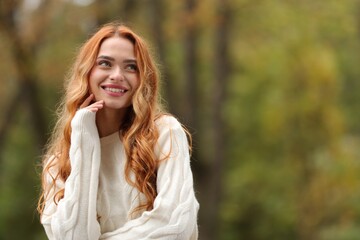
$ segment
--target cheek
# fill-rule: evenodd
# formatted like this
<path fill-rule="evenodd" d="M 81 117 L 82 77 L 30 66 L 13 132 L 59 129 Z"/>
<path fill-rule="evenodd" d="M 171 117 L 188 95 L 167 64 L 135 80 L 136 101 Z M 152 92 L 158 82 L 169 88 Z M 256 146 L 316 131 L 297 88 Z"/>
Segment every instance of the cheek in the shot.
<path fill-rule="evenodd" d="M 100 77 L 98 73 L 96 72 L 98 71 L 91 71 L 89 75 L 88 81 L 89 87 L 91 91 L 94 91 L 98 85 L 100 81 L 99 82 Z"/>
<path fill-rule="evenodd" d="M 139 88 L 140 84 L 140 80 L 139 76 L 137 76 L 133 79 L 132 84 L 134 89 L 137 90 Z"/>
<path fill-rule="evenodd" d="M 94 89 L 94 82 L 92 76 L 90 75 L 88 79 L 88 84 L 90 93 L 93 93 Z"/>
<path fill-rule="evenodd" d="M 135 91 L 136 89 L 137 91 L 140 86 L 140 81 L 137 81 L 135 84 L 134 89 L 135 87 Z"/>

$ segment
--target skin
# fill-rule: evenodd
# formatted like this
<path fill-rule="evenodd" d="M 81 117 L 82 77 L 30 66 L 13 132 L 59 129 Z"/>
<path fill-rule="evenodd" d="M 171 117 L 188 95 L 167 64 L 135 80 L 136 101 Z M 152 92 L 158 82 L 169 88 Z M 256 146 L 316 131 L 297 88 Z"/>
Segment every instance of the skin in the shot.
<path fill-rule="evenodd" d="M 126 113 L 127 109 L 132 103 L 132 98 L 140 83 L 139 76 L 133 44 L 127 39 L 120 37 L 113 37 L 105 40 L 100 47 L 96 61 L 90 73 L 89 82 L 91 94 L 84 102 L 81 107 L 96 113 L 96 122 L 100 137 L 107 136 L 118 131 L 122 121 Z"/>

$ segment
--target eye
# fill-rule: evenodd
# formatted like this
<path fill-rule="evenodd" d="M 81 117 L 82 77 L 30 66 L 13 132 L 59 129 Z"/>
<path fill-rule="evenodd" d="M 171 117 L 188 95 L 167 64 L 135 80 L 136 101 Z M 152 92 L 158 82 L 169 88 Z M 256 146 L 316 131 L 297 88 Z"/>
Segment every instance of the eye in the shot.
<path fill-rule="evenodd" d="M 134 72 L 138 71 L 138 68 L 136 64 L 127 64 L 125 67 L 126 70 Z"/>
<path fill-rule="evenodd" d="M 105 60 L 102 60 L 98 61 L 98 66 L 109 67 L 111 67 L 111 65 L 110 61 Z"/>

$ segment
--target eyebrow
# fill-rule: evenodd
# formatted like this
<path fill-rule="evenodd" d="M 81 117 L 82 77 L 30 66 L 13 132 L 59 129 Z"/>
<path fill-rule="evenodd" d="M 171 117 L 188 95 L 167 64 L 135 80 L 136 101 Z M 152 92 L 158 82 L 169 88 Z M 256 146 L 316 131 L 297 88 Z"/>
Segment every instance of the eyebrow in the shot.
<path fill-rule="evenodd" d="M 122 62 L 127 63 L 135 63 L 136 64 L 137 63 L 136 59 L 127 59 Z"/>
<path fill-rule="evenodd" d="M 97 58 L 99 59 L 104 59 L 112 61 L 114 61 L 116 60 L 112 57 L 104 55 L 102 55 Z M 127 63 L 137 63 L 136 59 L 126 59 L 122 62 Z"/>
<path fill-rule="evenodd" d="M 97 58 L 99 59 L 104 59 L 112 61 L 115 61 L 115 59 L 109 56 L 102 55 Z"/>

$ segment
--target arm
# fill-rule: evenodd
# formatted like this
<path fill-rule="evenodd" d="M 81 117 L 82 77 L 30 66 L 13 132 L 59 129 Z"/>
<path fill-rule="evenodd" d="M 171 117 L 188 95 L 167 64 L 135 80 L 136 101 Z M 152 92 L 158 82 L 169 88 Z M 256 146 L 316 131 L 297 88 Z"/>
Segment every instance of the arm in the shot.
<path fill-rule="evenodd" d="M 41 221 L 45 229 L 49 239 L 98 239 L 100 235 L 100 228 L 96 218 L 96 203 L 98 184 L 98 180 L 100 161 L 100 147 L 99 138 L 95 122 L 95 113 L 86 109 L 82 109 L 77 112 L 72 121 L 72 126 L 70 156 L 71 172 L 65 183 L 65 189 L 64 198 L 59 201 L 58 205 L 55 204 L 52 197 L 48 198 Z"/>
<path fill-rule="evenodd" d="M 145 211 L 139 218 L 129 221 L 122 227 L 112 232 L 103 234 L 100 239 L 113 240 L 148 239 L 162 239 L 166 240 L 177 239 L 182 240 L 197 239 L 197 214 L 199 206 L 194 194 L 192 173 L 190 167 L 190 162 L 188 145 L 186 136 L 181 126 L 174 117 L 162 117 L 166 119 L 161 120 L 159 129 L 160 133 L 156 153 L 161 159 L 169 154 L 169 158 L 161 162 L 158 170 L 157 179 L 157 188 L 158 194 L 154 202 L 154 208 L 150 211 Z"/>

